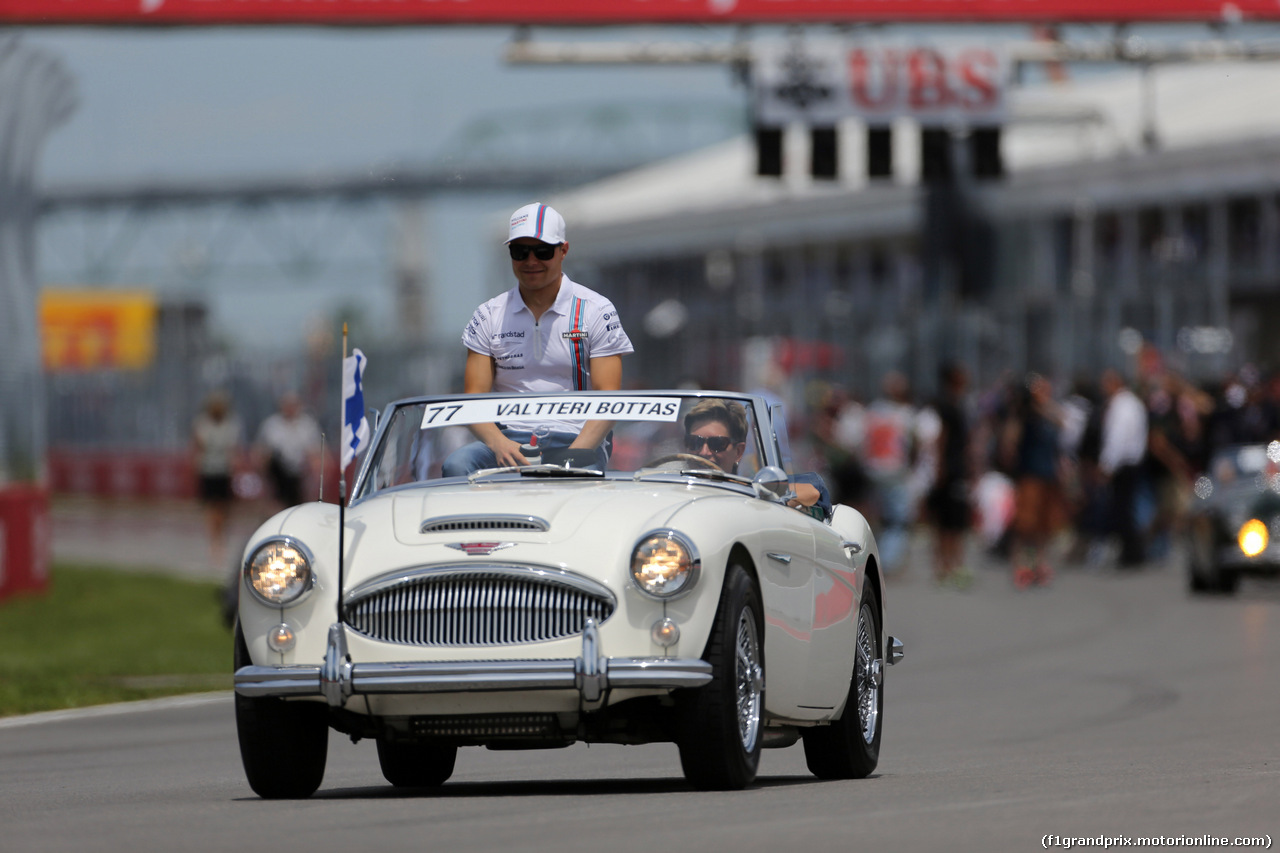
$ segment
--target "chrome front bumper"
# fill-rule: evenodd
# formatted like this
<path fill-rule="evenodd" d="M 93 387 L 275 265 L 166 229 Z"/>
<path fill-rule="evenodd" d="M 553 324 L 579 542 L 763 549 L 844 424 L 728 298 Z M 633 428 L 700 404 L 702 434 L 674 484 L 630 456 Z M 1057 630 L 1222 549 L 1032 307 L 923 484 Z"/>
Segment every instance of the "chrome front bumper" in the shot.
<path fill-rule="evenodd" d="M 587 704 L 599 701 L 607 688 L 670 689 L 701 686 L 712 680 L 711 664 L 700 659 L 606 658 L 600 652 L 599 632 L 593 620 L 589 620 L 583 634 L 583 655 L 570 659 L 418 662 L 396 663 L 353 663 L 347 651 L 345 626 L 336 623 L 330 627 L 325 662 L 322 666 L 244 666 L 234 673 L 235 693 L 250 697 L 324 696 L 332 707 L 342 707 L 350 696 L 361 694 L 415 694 L 551 690 L 576 690 Z"/>

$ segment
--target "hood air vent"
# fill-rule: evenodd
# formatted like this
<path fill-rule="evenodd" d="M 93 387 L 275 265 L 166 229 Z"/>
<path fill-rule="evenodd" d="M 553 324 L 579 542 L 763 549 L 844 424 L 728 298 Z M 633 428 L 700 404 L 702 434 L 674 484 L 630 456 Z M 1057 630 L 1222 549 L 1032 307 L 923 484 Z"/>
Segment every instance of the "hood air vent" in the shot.
<path fill-rule="evenodd" d="M 525 531 L 544 532 L 549 530 L 549 524 L 545 519 L 524 515 L 486 515 L 482 516 L 450 516 L 427 519 L 419 528 L 422 533 L 481 531 Z"/>

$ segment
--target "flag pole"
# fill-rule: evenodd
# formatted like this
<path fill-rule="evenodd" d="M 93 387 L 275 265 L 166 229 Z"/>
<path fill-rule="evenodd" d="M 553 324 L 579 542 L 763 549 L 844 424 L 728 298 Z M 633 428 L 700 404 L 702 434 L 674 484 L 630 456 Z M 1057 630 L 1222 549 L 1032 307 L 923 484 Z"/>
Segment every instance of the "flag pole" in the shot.
<path fill-rule="evenodd" d="M 340 625 L 343 621 L 343 611 L 342 607 L 345 517 L 346 489 L 345 468 L 342 464 L 341 442 L 340 440 L 339 467 L 339 495 L 337 583 L 337 621 Z M 344 321 L 342 331 L 344 373 L 347 354 L 347 346 L 348 330 L 347 323 Z M 341 435 L 342 418 L 340 418 L 339 433 Z"/>

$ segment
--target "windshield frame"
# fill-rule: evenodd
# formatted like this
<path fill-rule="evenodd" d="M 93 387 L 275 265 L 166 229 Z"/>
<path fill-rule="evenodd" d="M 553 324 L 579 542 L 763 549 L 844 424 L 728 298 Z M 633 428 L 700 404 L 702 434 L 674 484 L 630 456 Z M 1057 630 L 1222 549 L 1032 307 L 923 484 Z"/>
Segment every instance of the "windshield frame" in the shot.
<path fill-rule="evenodd" d="M 399 410 L 416 406 L 433 406 L 464 398 L 509 399 L 534 402 L 540 398 L 645 397 L 672 397 L 682 401 L 703 398 L 718 398 L 746 404 L 753 422 L 747 431 L 754 436 L 762 467 L 766 466 L 783 467 L 784 463 L 780 448 L 779 430 L 785 431 L 785 424 L 776 423 L 769 401 L 757 395 L 719 390 L 697 390 L 653 389 L 653 390 L 495 393 L 467 395 L 461 393 L 418 396 L 398 399 L 387 404 L 378 420 L 378 427 L 360 461 L 357 474 L 350 493 L 349 505 L 353 505 L 377 494 L 412 486 L 458 485 L 467 483 L 463 477 L 416 481 L 371 491 L 373 460 L 380 456 L 389 428 L 395 421 L 394 415 Z M 627 470 L 606 470 L 603 476 L 608 479 L 632 479 L 635 472 Z M 741 487 L 739 482 L 702 480 L 706 482 Z M 675 472 L 665 472 L 673 476 L 680 476 Z M 613 420 L 630 420 L 624 417 Z"/>

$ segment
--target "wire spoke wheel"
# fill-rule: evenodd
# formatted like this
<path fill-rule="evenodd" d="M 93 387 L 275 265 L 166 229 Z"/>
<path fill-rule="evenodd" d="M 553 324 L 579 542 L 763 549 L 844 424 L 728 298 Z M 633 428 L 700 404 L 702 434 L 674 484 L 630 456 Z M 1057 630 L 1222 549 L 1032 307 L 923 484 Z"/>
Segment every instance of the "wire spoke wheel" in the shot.
<path fill-rule="evenodd" d="M 876 655 L 876 643 L 874 635 L 874 617 L 865 601 L 859 611 L 855 665 L 855 675 L 858 718 L 864 743 L 871 744 L 875 742 L 879 721 L 881 681 L 880 663 Z"/>
<path fill-rule="evenodd" d="M 760 729 L 762 690 L 762 671 L 759 661 L 759 649 L 754 616 L 750 610 L 744 610 L 738 619 L 736 649 L 736 682 L 739 732 L 743 748 L 749 752 L 755 749 Z"/>

